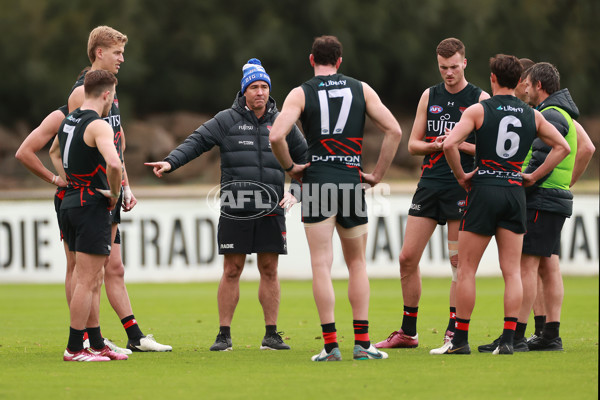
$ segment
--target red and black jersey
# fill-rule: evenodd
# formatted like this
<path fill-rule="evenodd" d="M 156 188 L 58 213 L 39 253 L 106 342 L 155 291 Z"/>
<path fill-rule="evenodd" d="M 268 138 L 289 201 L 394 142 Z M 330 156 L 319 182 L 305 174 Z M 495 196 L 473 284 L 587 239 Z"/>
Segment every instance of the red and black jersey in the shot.
<path fill-rule="evenodd" d="M 476 149 L 476 161 L 478 169 L 472 180 L 473 185 L 518 186 L 522 185 L 521 169 L 525 158 L 537 134 L 534 111 L 522 101 L 511 95 L 497 95 L 481 102 L 484 109 L 484 120 L 482 126 L 475 132 L 477 144 Z"/>
<path fill-rule="evenodd" d="M 103 118 L 112 128 L 114 133 L 114 143 L 120 158 L 122 163 L 123 161 L 122 136 L 121 127 L 121 118 L 119 106 L 119 102 L 117 97 L 117 93 L 115 92 L 113 103 L 109 112 L 107 116 Z M 70 93 L 71 93 L 78 87 L 83 85 L 85 76 L 88 71 L 82 72 L 82 74 L 73 86 Z"/>
<path fill-rule="evenodd" d="M 325 76 L 316 76 L 301 85 L 305 95 L 305 108 L 300 118 L 308 145 L 309 161 L 312 166 L 319 165 L 339 166 L 351 168 L 355 171 L 361 168 L 362 144 L 365 120 L 366 106 L 362 84 L 359 80 L 340 74 Z"/>
<path fill-rule="evenodd" d="M 82 110 L 78 108 L 67 116 L 59 128 L 58 135 L 62 160 L 67 179 L 68 186 L 61 205 L 61 209 L 87 206 L 107 199 L 95 189 L 109 189 L 106 172 L 106 162 L 97 148 L 88 146 L 85 142 L 83 137 L 86 129 L 90 123 L 101 118 L 94 110 Z"/>
<path fill-rule="evenodd" d="M 448 93 L 443 82 L 429 88 L 429 99 L 427 107 L 427 113 L 425 141 L 431 144 L 437 137 L 447 134 L 446 129 L 451 130 L 459 121 L 464 110 L 474 104 L 478 103 L 482 90 L 478 87 L 469 83 L 459 92 L 454 94 Z M 440 188 L 457 185 L 458 184 L 446 160 L 444 153 L 440 151 L 426 155 L 423 161 L 421 179 L 419 183 L 420 187 Z M 474 157 L 461 152 L 461 164 L 466 172 L 472 171 L 474 167 Z M 474 144 L 474 137 L 472 132 L 466 141 Z"/>

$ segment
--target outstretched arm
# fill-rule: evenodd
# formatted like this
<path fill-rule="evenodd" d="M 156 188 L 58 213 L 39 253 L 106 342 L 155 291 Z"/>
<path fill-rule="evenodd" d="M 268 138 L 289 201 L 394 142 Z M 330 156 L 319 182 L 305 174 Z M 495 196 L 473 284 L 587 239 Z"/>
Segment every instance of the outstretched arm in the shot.
<path fill-rule="evenodd" d="M 163 174 L 169 172 L 171 169 L 171 164 L 165 161 L 159 161 L 157 162 L 145 162 L 144 165 L 149 166 L 153 168 L 153 172 L 158 178 L 162 178 Z"/>
<path fill-rule="evenodd" d="M 171 151 L 167 157 L 162 161 L 144 163 L 144 165 L 152 167 L 155 175 L 160 178 L 166 173 L 173 171 L 198 157 L 205 152 L 211 149 L 216 145 L 220 146 L 222 138 L 225 134 L 222 130 L 221 125 L 218 120 L 220 115 L 223 111 L 216 116 L 199 127 L 191 134 L 178 147 Z"/>

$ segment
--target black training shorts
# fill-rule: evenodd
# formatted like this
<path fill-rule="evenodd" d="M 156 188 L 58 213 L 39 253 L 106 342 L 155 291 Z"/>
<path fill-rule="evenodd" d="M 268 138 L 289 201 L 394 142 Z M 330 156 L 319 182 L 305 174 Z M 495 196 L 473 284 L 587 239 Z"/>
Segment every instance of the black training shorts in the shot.
<path fill-rule="evenodd" d="M 564 215 L 546 211 L 531 209 L 527 209 L 527 232 L 524 237 L 522 253 L 526 254 L 544 257 L 551 257 L 553 254 L 560 255 L 560 240 L 562 228 L 566 219 Z"/>
<path fill-rule="evenodd" d="M 503 228 L 518 234 L 526 233 L 526 202 L 524 189 L 520 186 L 508 187 L 509 186 L 478 185 L 480 186 L 473 186 L 467 197 L 467 208 L 460 224 L 460 230 L 488 236 L 493 236 L 496 232 L 496 228 Z"/>
<path fill-rule="evenodd" d="M 111 244 L 111 216 L 107 206 L 107 202 L 101 202 L 96 204 L 80 207 L 61 209 L 59 213 L 64 239 L 68 246 L 70 251 L 92 254 L 106 255 L 110 254 Z"/>
<path fill-rule="evenodd" d="M 350 168 L 344 165 L 324 165 L 316 164 L 308 167 L 305 171 L 302 183 L 302 200 L 301 204 L 302 214 L 302 223 L 315 223 L 323 221 L 333 216 L 336 216 L 336 223 L 347 229 L 368 223 L 367 210 L 365 198 L 365 191 L 362 186 L 359 168 Z"/>
<path fill-rule="evenodd" d="M 466 191 L 457 184 L 455 187 L 437 189 L 424 187 L 418 187 L 413 197 L 408 214 L 412 216 L 430 218 L 435 220 L 440 225 L 445 225 L 448 220 L 461 220 L 466 206 Z"/>
<path fill-rule="evenodd" d="M 287 254 L 286 230 L 285 217 L 281 215 L 269 215 L 254 219 L 233 219 L 229 217 L 221 216 L 219 220 L 217 238 L 219 254 L 239 254 L 268 253 Z"/>
<path fill-rule="evenodd" d="M 58 193 L 54 197 L 54 204 L 57 217 L 58 224 L 60 232 L 60 239 L 63 240 L 63 232 L 59 213 L 62 200 L 64 196 L 64 190 L 62 194 L 63 197 L 59 196 Z M 122 194 L 118 200 L 113 210 L 111 210 L 111 219 L 113 224 L 118 224 L 121 220 L 120 216 L 120 212 L 122 201 Z M 119 228 L 117 228 L 114 243 L 117 244 L 121 244 L 121 237 Z"/>

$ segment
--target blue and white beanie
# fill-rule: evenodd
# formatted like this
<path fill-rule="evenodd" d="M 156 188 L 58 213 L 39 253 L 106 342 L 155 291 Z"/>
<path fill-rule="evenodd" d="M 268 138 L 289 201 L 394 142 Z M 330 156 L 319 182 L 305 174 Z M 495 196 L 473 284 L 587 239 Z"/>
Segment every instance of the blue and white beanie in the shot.
<path fill-rule="evenodd" d="M 269 76 L 266 72 L 264 68 L 261 64 L 260 59 L 252 58 L 244 65 L 242 69 L 243 73 L 243 77 L 241 81 L 241 90 L 242 96 L 245 92 L 245 91 L 250 84 L 256 81 L 265 81 L 268 85 L 270 91 L 271 87 L 271 81 Z"/>

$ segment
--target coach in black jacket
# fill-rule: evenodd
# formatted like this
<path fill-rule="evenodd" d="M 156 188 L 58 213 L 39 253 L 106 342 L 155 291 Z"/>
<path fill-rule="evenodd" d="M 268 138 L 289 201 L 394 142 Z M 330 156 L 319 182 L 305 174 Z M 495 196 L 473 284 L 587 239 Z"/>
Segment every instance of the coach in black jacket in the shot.
<path fill-rule="evenodd" d="M 285 174 L 271 150 L 269 139 L 269 131 L 278 114 L 274 99 L 270 97 L 271 80 L 258 59 L 251 59 L 243 68 L 241 87 L 231 108 L 222 111 L 197 129 L 162 161 L 147 163 L 159 178 L 166 172 L 172 172 L 215 146 L 219 146 L 221 158 L 221 213 L 218 229 L 219 254 L 224 254 L 224 270 L 218 290 L 218 301 L 220 329 L 215 342 L 209 350 L 224 351 L 232 349 L 230 326 L 239 297 L 239 279 L 245 264 L 246 254 L 257 253 L 257 261 L 260 274 L 259 299 L 263 308 L 266 330 L 260 349 L 284 350 L 290 348 L 283 340 L 276 326 L 280 296 L 280 289 L 277 273 L 278 255 L 287 253 L 284 210 L 297 201 L 290 193 L 284 193 Z M 307 143 L 299 130 L 295 125 L 287 140 L 294 163 L 306 163 Z"/>

